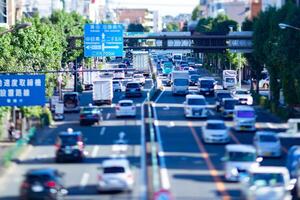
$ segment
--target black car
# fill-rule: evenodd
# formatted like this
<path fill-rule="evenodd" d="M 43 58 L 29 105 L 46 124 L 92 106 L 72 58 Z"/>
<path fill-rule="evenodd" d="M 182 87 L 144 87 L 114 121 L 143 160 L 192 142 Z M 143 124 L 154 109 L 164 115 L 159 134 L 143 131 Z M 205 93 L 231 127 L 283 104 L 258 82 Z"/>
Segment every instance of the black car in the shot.
<path fill-rule="evenodd" d="M 125 96 L 128 97 L 132 97 L 130 96 L 136 97 L 140 97 L 142 96 L 141 85 L 139 83 L 135 82 L 130 82 L 128 83 L 127 83 L 126 87 Z"/>
<path fill-rule="evenodd" d="M 216 99 L 217 111 L 219 111 L 221 106 L 221 103 L 224 98 L 232 98 L 232 96 L 230 92 L 231 91 L 224 90 L 226 91 L 218 91 L 216 94 Z"/>
<path fill-rule="evenodd" d="M 102 118 L 102 114 L 99 108 L 95 106 L 90 106 L 88 107 L 83 107 L 80 112 L 80 125 L 91 124 L 98 123 L 100 122 Z"/>
<path fill-rule="evenodd" d="M 44 169 L 37 169 L 29 170 L 25 175 L 24 181 L 22 183 L 20 189 L 20 199 L 23 200 L 32 200 L 36 199 L 41 200 L 53 200 L 60 199 L 65 195 L 67 194 L 67 190 L 64 188 L 63 183 L 63 173 L 62 173 L 55 169 L 50 168 L 46 168 Z"/>
<path fill-rule="evenodd" d="M 82 134 L 80 131 L 74 132 L 71 130 L 66 131 L 68 132 L 62 132 L 57 136 L 56 145 L 56 162 L 75 161 L 77 161 L 82 162 L 84 158 L 84 143 Z"/>

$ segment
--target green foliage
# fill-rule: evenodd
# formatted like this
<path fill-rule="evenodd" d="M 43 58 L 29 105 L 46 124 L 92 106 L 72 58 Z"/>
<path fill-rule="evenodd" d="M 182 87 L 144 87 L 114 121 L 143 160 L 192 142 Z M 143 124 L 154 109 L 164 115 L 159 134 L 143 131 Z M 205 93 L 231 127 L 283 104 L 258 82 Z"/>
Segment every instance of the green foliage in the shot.
<path fill-rule="evenodd" d="M 179 31 L 179 24 L 174 22 L 170 22 L 172 23 L 168 23 L 166 27 L 167 31 L 170 32 L 174 32 Z"/>
<path fill-rule="evenodd" d="M 299 27 L 300 27 L 300 8 L 296 7 L 293 3 L 287 2 L 282 8 L 278 9 L 270 7 L 268 10 L 260 14 L 257 19 L 255 19 L 253 27 L 254 32 L 253 39 L 254 52 L 252 58 L 248 59 L 255 64 L 257 73 L 262 67 L 265 64 L 270 75 L 270 86 L 272 98 L 275 108 L 278 104 L 280 95 L 280 90 L 282 87 L 285 100 L 288 106 L 295 106 L 300 104 L 300 84 L 299 86 L 300 76 L 299 74 L 300 70 L 300 33 L 293 29 L 289 29 L 281 30 L 278 25 L 280 23 L 284 23 Z"/>
<path fill-rule="evenodd" d="M 32 107 L 21 107 L 22 114 L 27 118 L 32 117 L 36 118 L 40 118 L 40 117 L 43 112 L 43 108 L 39 106 L 34 106 Z"/>
<path fill-rule="evenodd" d="M 200 5 L 198 5 L 193 9 L 191 19 L 194 21 L 198 20 L 201 16 L 202 14 Z"/>

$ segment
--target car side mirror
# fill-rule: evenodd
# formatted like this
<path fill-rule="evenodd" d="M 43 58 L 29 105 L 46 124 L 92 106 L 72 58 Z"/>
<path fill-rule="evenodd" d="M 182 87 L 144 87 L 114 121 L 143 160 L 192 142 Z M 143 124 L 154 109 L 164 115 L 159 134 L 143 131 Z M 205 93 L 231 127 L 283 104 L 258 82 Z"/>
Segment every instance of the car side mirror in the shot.
<path fill-rule="evenodd" d="M 297 179 L 291 179 L 286 188 L 286 190 L 290 191 L 294 189 L 295 185 L 296 185 Z"/>

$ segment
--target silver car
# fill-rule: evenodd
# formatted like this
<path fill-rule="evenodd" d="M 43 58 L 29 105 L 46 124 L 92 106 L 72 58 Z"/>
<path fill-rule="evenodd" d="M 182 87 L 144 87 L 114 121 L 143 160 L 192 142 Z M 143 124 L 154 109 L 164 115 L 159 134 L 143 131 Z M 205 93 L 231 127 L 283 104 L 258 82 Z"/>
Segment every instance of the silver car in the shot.
<path fill-rule="evenodd" d="M 268 157 L 280 157 L 281 155 L 281 143 L 279 138 L 276 134 L 275 132 L 267 131 L 257 131 L 255 135 L 253 140 L 255 140 L 253 142 L 259 156 Z"/>

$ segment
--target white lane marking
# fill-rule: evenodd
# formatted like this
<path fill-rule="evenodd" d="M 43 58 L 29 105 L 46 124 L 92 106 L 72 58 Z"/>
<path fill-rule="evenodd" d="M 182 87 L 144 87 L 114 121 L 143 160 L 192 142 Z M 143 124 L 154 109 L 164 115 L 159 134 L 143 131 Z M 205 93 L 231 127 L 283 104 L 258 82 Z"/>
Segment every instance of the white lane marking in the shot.
<path fill-rule="evenodd" d="M 165 155 L 163 147 L 161 135 L 160 130 L 158 124 L 158 120 L 156 108 L 156 104 L 153 104 L 153 108 L 154 124 L 155 127 L 158 144 L 159 151 L 158 154 L 160 163 L 160 167 L 161 183 L 163 189 L 165 189 L 169 190 L 171 186 L 170 183 L 168 172 L 164 155 Z M 164 91 L 161 93 L 162 94 Z"/>
<path fill-rule="evenodd" d="M 99 150 L 99 146 L 97 145 L 95 146 L 94 146 L 91 156 L 91 157 L 95 158 L 97 155 Z"/>
<path fill-rule="evenodd" d="M 107 120 L 111 117 L 111 113 L 108 113 L 106 117 L 106 121 Z"/>
<path fill-rule="evenodd" d="M 162 91 L 163 92 L 161 92 L 154 102 L 157 103 L 165 91 L 164 87 Z"/>
<path fill-rule="evenodd" d="M 169 110 L 171 108 L 168 106 L 164 107 L 163 106 L 163 110 Z"/>
<path fill-rule="evenodd" d="M 146 153 L 146 149 L 145 132 L 144 115 L 144 107 L 146 99 L 145 99 L 141 105 L 141 129 L 140 134 L 141 132 L 141 148 L 140 146 L 141 151 L 140 156 L 141 174 L 140 178 L 141 183 L 140 186 L 141 200 L 146 200 L 147 198 L 147 182 L 146 173 L 147 175 L 146 168 L 146 159 L 145 157 Z"/>
<path fill-rule="evenodd" d="M 83 190 L 86 185 L 87 185 L 90 175 L 89 173 L 85 172 L 82 177 L 81 181 L 80 182 L 80 190 Z"/>
<path fill-rule="evenodd" d="M 106 127 L 102 127 L 100 131 L 100 135 L 104 135 L 105 131 L 106 131 Z"/>
<path fill-rule="evenodd" d="M 175 125 L 174 121 L 173 121 L 169 122 L 169 123 L 167 127 L 171 128 L 175 126 Z"/>

